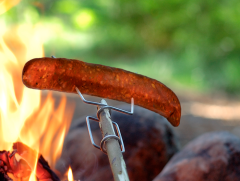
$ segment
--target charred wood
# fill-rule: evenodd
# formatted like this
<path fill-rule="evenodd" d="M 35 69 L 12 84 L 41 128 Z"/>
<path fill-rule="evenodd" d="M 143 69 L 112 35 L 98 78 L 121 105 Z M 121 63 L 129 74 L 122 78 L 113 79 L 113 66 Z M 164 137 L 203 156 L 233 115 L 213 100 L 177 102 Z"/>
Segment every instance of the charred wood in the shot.
<path fill-rule="evenodd" d="M 37 177 L 39 181 L 60 181 L 56 174 L 52 171 L 47 162 L 43 157 L 44 156 L 40 155 L 34 150 L 30 148 L 26 145 L 20 142 L 17 142 L 13 144 L 13 150 L 15 150 L 11 153 L 8 151 L 0 151 L 0 179 L 1 177 L 3 181 L 8 181 L 13 180 L 7 175 L 11 173 L 14 177 L 19 178 L 24 178 L 22 179 L 28 178 L 33 170 L 35 163 L 36 158 L 38 159 L 36 171 L 36 177 Z M 16 156 L 17 153 L 17 158 Z"/>

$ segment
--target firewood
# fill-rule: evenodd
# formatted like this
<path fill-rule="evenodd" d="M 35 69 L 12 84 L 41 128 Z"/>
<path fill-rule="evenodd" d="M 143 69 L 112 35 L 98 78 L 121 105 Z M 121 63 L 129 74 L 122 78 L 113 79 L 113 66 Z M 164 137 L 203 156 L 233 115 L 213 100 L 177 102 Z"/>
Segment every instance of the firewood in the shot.
<path fill-rule="evenodd" d="M 36 151 L 32 149 L 20 142 L 17 142 L 12 145 L 14 150 L 11 154 L 9 151 L 0 151 L 0 175 L 1 181 L 8 181 L 13 180 L 6 174 L 10 173 L 12 174 L 17 178 L 25 178 L 29 177 L 34 168 L 35 163 L 34 163 L 36 158 L 38 159 L 36 171 L 36 177 L 37 177 L 39 181 L 60 181 L 60 180 L 57 176 L 51 169 L 47 162 L 43 157 L 42 155 L 38 155 Z M 16 158 L 16 154 L 18 154 L 18 158 Z"/>

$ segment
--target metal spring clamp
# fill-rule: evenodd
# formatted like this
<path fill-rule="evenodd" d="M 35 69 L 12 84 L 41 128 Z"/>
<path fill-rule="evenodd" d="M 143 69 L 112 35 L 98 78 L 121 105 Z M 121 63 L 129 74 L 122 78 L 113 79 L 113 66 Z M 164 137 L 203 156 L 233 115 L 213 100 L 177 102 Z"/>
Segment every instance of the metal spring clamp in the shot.
<path fill-rule="evenodd" d="M 85 99 L 77 87 L 76 86 L 76 90 L 79 95 L 81 99 L 84 103 L 98 106 L 102 106 L 97 112 L 97 118 L 89 116 L 86 117 L 86 121 L 91 142 L 93 146 L 99 149 L 104 153 L 107 154 L 107 153 L 103 146 L 106 140 L 111 139 L 117 139 L 120 145 L 122 154 L 124 151 L 125 153 L 125 149 L 123 141 L 119 127 L 117 123 L 113 121 L 112 122 L 114 125 L 117 131 L 117 135 L 119 136 L 113 135 L 108 135 L 103 138 L 100 143 L 100 147 L 96 144 L 95 144 L 92 133 L 90 124 L 90 120 L 92 120 L 98 122 L 99 122 L 100 118 L 100 114 L 104 109 L 108 109 L 117 111 L 128 115 L 133 115 L 134 111 L 134 100 L 132 97 L 131 102 L 131 112 L 120 109 L 115 107 L 109 106 L 106 104 L 95 102 L 85 100 Z"/>

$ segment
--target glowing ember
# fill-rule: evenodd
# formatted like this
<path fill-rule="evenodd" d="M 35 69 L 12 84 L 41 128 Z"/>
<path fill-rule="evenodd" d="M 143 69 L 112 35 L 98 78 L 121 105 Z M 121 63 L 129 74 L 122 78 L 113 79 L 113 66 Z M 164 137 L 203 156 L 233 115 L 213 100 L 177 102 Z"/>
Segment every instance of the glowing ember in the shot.
<path fill-rule="evenodd" d="M 68 172 L 68 181 L 74 181 L 73 176 L 72 170 L 70 166 Z"/>

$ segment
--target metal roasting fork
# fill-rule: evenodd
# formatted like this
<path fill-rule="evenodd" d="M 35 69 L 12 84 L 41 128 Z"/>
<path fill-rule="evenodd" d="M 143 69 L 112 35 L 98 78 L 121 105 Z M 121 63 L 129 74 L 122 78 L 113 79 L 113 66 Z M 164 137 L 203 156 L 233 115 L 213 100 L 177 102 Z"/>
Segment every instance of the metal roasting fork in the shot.
<path fill-rule="evenodd" d="M 103 99 L 102 98 L 101 103 L 89 101 L 85 99 L 77 87 L 76 86 L 76 90 L 79 95 L 81 99 L 84 103 L 93 105 L 97 106 L 98 109 L 97 114 L 97 118 L 89 116 L 86 117 L 86 121 L 90 138 L 91 142 L 93 146 L 99 149 L 104 153 L 108 155 L 109 161 L 114 179 L 116 181 L 129 181 L 129 179 L 126 168 L 125 161 L 124 161 L 122 153 L 125 152 L 125 149 L 123 141 L 119 127 L 117 123 L 112 121 L 111 118 L 110 111 L 113 110 L 129 115 L 133 115 L 134 109 L 134 100 L 132 97 L 131 102 L 131 112 L 120 109 L 115 107 L 109 106 L 108 106 L 107 102 Z M 92 133 L 90 124 L 90 120 L 94 121 L 99 122 L 99 126 L 102 133 L 103 138 L 100 143 L 100 146 L 96 145 L 94 141 Z M 117 136 L 116 134 L 113 125 L 114 125 L 117 132 Z"/>

